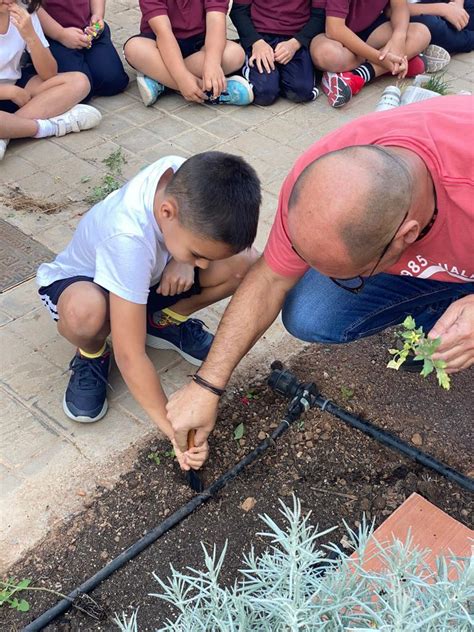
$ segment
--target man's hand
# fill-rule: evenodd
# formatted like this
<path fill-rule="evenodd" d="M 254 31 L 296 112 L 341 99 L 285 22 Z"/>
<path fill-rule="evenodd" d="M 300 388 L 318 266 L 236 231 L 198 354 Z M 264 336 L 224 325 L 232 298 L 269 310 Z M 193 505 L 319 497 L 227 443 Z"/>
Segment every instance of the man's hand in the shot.
<path fill-rule="evenodd" d="M 469 295 L 452 303 L 437 322 L 428 334 L 428 338 L 441 338 L 441 343 L 432 359 L 443 359 L 447 364 L 446 369 L 447 373 L 454 373 L 470 367 L 474 362 L 474 295 Z"/>
<path fill-rule="evenodd" d="M 226 79 L 224 73 L 220 64 L 211 61 L 205 60 L 203 67 L 202 81 L 203 85 L 203 91 L 212 92 L 212 97 L 215 98 L 219 97 L 226 87 Z"/>
<path fill-rule="evenodd" d="M 178 80 L 178 87 L 179 91 L 186 100 L 191 102 L 202 103 L 206 100 L 206 96 L 203 92 L 201 82 L 191 72 L 187 72 L 182 79 Z"/>
<path fill-rule="evenodd" d="M 16 4 L 13 4 L 8 7 L 11 21 L 17 29 L 24 40 L 28 43 L 37 36 L 32 23 L 31 16 L 25 8 Z"/>
<path fill-rule="evenodd" d="M 7 98 L 12 101 L 20 108 L 24 106 L 31 99 L 31 95 L 23 88 L 13 85 L 7 87 L 10 89 L 7 92 Z"/>
<path fill-rule="evenodd" d="M 172 259 L 171 259 L 164 269 L 162 275 L 159 285 L 156 292 L 164 296 L 172 296 L 186 291 L 190 289 L 194 282 L 194 268 L 191 264 L 179 263 Z"/>
<path fill-rule="evenodd" d="M 301 44 L 294 38 L 289 39 L 289 40 L 278 43 L 274 51 L 274 60 L 279 63 L 285 65 L 289 63 L 292 59 L 297 51 L 301 48 Z"/>
<path fill-rule="evenodd" d="M 252 54 L 249 60 L 249 64 L 252 68 L 256 64 L 257 68 L 260 73 L 264 73 L 264 69 L 268 73 L 275 69 L 275 55 L 272 47 L 262 39 L 255 41 L 252 47 Z"/>
<path fill-rule="evenodd" d="M 187 445 L 188 433 L 193 428 L 196 432 L 194 441 L 197 448 L 207 445 L 207 438 L 212 431 L 216 421 L 219 398 L 215 395 L 192 381 L 171 395 L 166 406 L 168 420 L 173 428 L 174 434 L 173 442 L 180 452 L 187 453 Z M 186 455 L 185 461 L 189 460 L 191 455 Z M 207 458 L 206 454 L 202 462 Z"/>
<path fill-rule="evenodd" d="M 60 43 L 64 46 L 71 49 L 76 49 L 89 48 L 91 41 L 91 36 L 84 33 L 81 29 L 74 27 L 69 27 L 67 28 L 63 28 L 59 40 Z"/>
<path fill-rule="evenodd" d="M 467 25 L 469 21 L 470 17 L 467 11 L 459 4 L 455 2 L 451 2 L 444 4 L 440 5 L 440 9 L 442 12 L 442 17 L 451 24 L 459 31 L 463 30 Z"/>

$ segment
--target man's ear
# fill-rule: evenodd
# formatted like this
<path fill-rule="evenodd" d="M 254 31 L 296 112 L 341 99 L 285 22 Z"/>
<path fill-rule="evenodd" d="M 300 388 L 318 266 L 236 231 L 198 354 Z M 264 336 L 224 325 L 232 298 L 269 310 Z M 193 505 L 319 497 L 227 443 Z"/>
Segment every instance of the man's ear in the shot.
<path fill-rule="evenodd" d="M 418 237 L 420 233 L 420 225 L 418 221 L 414 220 L 408 220 L 403 224 L 398 233 L 396 240 L 402 239 L 405 246 L 406 247 L 414 243 Z"/>

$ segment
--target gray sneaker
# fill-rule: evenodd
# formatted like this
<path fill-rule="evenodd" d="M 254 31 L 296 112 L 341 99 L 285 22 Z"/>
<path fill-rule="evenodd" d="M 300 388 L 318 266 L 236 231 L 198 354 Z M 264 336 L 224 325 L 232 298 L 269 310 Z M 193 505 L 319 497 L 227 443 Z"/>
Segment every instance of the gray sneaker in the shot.
<path fill-rule="evenodd" d="M 443 70 L 450 62 L 451 58 L 447 50 L 437 45 L 429 45 L 425 50 L 422 55 L 426 67 L 424 72 L 433 73 Z"/>

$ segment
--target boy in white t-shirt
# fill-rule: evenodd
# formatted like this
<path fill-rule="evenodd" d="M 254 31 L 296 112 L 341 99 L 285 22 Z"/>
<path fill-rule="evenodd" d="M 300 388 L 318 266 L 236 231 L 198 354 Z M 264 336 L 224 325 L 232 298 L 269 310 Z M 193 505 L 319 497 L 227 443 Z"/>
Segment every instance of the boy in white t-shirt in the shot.
<path fill-rule="evenodd" d="M 101 113 L 91 106 L 77 105 L 88 93 L 90 88 L 86 75 L 78 72 L 58 73 L 56 61 L 49 50 L 49 45 L 43 33 L 36 11 L 41 4 L 41 0 L 34 0 L 19 3 L 15 0 L 0 0 L 0 161 L 3 157 L 9 140 L 13 138 L 59 136 L 72 132 L 76 132 L 96 126 L 101 120 Z M 21 61 L 25 50 L 30 54 L 31 64 L 22 68 Z"/>
<path fill-rule="evenodd" d="M 40 266 L 37 277 L 41 299 L 57 323 L 59 333 L 78 348 L 70 366 L 72 373 L 63 401 L 63 409 L 68 417 L 81 422 L 92 422 L 101 419 L 107 411 L 106 390 L 110 360 L 106 337 L 112 335 L 115 360 L 130 391 L 162 432 L 172 440 L 172 431 L 166 417 L 166 398 L 156 371 L 145 350 L 145 346 L 175 350 L 191 363 L 199 366 L 207 355 L 214 336 L 205 330 L 202 322 L 188 317 L 196 311 L 233 294 L 258 254 L 251 248 L 256 233 L 261 197 L 259 179 L 254 171 L 242 158 L 219 152 L 206 152 L 187 159 L 171 156 L 161 159 L 143 170 L 128 183 L 96 205 L 82 218 L 70 243 L 53 261 Z M 184 455 L 176 452 L 181 465 L 199 467 L 207 457 L 207 445 L 201 445 Z M 207 384 L 198 378 L 205 389 Z"/>

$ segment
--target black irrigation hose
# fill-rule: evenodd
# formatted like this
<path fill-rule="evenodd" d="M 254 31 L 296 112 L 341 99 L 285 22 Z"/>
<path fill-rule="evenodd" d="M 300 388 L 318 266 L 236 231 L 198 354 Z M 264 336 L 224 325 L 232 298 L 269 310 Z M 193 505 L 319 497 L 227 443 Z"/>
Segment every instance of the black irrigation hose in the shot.
<path fill-rule="evenodd" d="M 199 507 L 211 498 L 226 485 L 240 474 L 245 467 L 254 461 L 269 447 L 273 445 L 275 440 L 287 430 L 290 426 L 300 415 L 302 411 L 301 407 L 295 406 L 288 414 L 274 431 L 253 450 L 244 457 L 234 466 L 201 493 L 195 496 L 188 502 L 111 561 L 67 596 L 42 614 L 25 627 L 22 632 L 36 632 L 42 630 L 51 622 L 71 608 L 75 599 L 94 590 L 99 584 L 138 555 L 145 549 L 182 521 Z"/>

